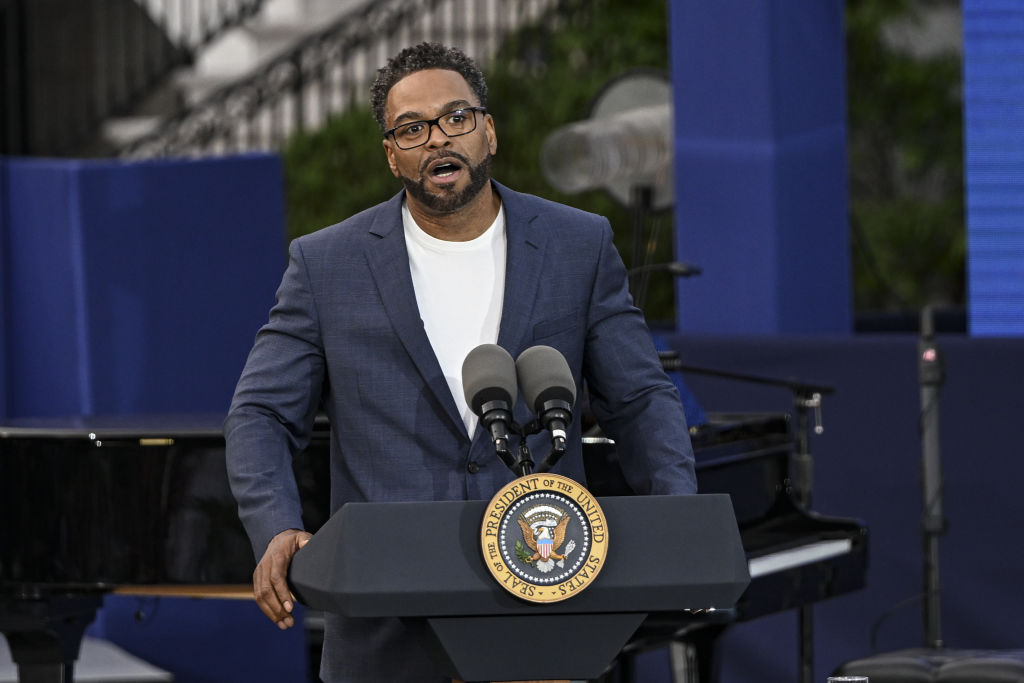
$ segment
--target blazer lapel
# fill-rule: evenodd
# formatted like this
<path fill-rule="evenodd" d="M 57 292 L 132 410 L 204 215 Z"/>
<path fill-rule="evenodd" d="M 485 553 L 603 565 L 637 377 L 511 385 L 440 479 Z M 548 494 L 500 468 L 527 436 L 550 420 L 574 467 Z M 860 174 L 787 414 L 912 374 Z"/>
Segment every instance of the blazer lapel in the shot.
<path fill-rule="evenodd" d="M 532 315 L 539 286 L 543 261 L 543 247 L 547 237 L 537 215 L 530 211 L 517 193 L 492 180 L 502 200 L 506 224 L 506 270 L 502 313 L 497 343 L 516 358 L 532 337 Z M 504 468 L 504 464 L 496 457 L 487 430 L 478 428 L 471 447 L 471 459 L 492 466 Z"/>
<path fill-rule="evenodd" d="M 499 329 L 498 344 L 505 348 L 515 359 L 532 337 L 533 311 L 541 277 L 544 255 L 544 245 L 548 237 L 540 218 L 529 210 L 517 193 L 495 183 L 503 202 L 506 218 L 507 243 L 506 276 L 502 316 Z"/>
<path fill-rule="evenodd" d="M 459 431 L 465 436 L 466 429 L 426 333 L 418 308 L 411 276 L 401 217 L 401 204 L 404 193 L 398 193 L 375 218 L 369 229 L 370 234 L 377 238 L 365 250 L 367 261 L 384 307 L 397 336 L 428 386 Z"/>

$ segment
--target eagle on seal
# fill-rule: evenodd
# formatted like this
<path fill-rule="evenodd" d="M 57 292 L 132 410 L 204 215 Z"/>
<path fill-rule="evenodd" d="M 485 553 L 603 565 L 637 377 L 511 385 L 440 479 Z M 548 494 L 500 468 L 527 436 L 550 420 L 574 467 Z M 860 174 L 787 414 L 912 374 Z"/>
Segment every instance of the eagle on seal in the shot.
<path fill-rule="evenodd" d="M 524 539 L 527 545 L 534 553 L 531 557 L 527 558 L 527 562 L 532 563 L 539 560 L 563 560 L 565 556 L 556 552 L 564 542 L 569 516 L 564 516 L 554 528 L 540 524 L 535 532 L 521 517 L 517 520 L 522 530 Z M 551 539 L 551 552 L 544 558 L 538 548 L 538 541 Z"/>

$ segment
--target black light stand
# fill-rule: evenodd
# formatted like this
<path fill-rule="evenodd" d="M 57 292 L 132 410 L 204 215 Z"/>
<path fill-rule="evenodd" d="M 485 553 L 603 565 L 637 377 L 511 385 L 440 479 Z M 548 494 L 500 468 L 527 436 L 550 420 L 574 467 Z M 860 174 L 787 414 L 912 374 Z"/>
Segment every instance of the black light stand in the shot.
<path fill-rule="evenodd" d="M 812 430 L 809 418 L 809 411 L 813 409 L 814 417 L 813 433 L 819 435 L 824 431 L 821 414 L 821 405 L 822 393 L 821 388 L 802 384 L 794 384 L 789 387 L 792 392 L 797 421 L 796 433 L 798 441 L 798 448 L 792 462 L 793 496 L 797 505 L 805 510 L 810 508 L 813 488 L 813 458 L 810 451 L 810 435 Z M 801 605 L 798 611 L 800 683 L 811 683 L 814 679 L 814 652 L 813 605 Z"/>
<path fill-rule="evenodd" d="M 963 681 L 969 683 L 1001 683 L 1007 681 L 1024 681 L 1024 649 L 954 649 L 945 647 L 941 631 L 941 585 L 939 577 L 939 539 L 946 531 L 947 523 L 943 510 L 943 482 L 940 453 L 939 394 L 945 379 L 944 359 L 936 340 L 933 310 L 927 305 L 920 313 L 920 336 L 918 342 L 918 374 L 921 408 L 919 426 L 922 443 L 921 471 L 922 515 L 923 592 L 921 596 L 924 646 L 883 653 L 847 662 L 836 669 L 835 676 L 866 676 L 871 679 L 905 683 L 913 681 Z"/>
<path fill-rule="evenodd" d="M 650 275 L 649 270 L 643 268 L 651 263 L 652 244 L 645 244 L 647 216 L 651 213 L 653 190 L 649 185 L 633 185 L 630 192 L 630 210 L 632 221 L 632 263 L 630 289 L 634 296 L 634 304 L 642 311 L 644 306 Z M 652 241 L 657 238 L 652 234 Z"/>
<path fill-rule="evenodd" d="M 924 582 L 923 623 L 926 646 L 937 649 L 943 646 L 941 631 L 941 588 L 939 576 L 939 537 L 945 532 L 946 526 L 942 502 L 943 495 L 940 450 L 939 405 L 939 392 L 944 380 L 944 365 L 940 350 L 935 339 L 932 307 L 925 307 L 921 314 L 921 335 L 918 345 L 918 362 L 921 410 L 919 426 L 922 440 L 922 470 L 921 474 L 923 499 L 922 535 L 924 563 L 923 572 Z"/>
<path fill-rule="evenodd" d="M 635 306 L 643 312 L 646 303 L 651 275 L 657 272 L 666 272 L 675 277 L 690 277 L 702 274 L 701 267 L 679 261 L 653 262 L 662 226 L 661 219 L 653 205 L 654 189 L 649 185 L 638 184 L 631 186 L 629 207 L 632 225 L 632 265 L 627 272 L 630 290 Z M 652 225 L 648 231 L 648 221 Z"/>

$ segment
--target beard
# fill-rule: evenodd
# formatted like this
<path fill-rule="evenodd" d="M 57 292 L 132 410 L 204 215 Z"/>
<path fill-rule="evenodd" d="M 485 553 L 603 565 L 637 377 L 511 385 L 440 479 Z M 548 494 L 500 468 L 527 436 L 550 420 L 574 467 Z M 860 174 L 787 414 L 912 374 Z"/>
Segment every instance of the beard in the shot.
<path fill-rule="evenodd" d="M 489 152 L 479 164 L 475 165 L 471 164 L 468 158 L 458 153 L 449 152 L 443 156 L 457 158 L 469 173 L 469 184 L 461 190 L 457 190 L 453 187 L 447 187 L 436 193 L 429 191 L 426 187 L 426 180 L 424 176 L 426 163 L 418 181 L 401 174 L 400 178 L 408 193 L 427 208 L 438 213 L 452 213 L 467 205 L 471 200 L 475 198 L 489 181 L 492 156 Z"/>

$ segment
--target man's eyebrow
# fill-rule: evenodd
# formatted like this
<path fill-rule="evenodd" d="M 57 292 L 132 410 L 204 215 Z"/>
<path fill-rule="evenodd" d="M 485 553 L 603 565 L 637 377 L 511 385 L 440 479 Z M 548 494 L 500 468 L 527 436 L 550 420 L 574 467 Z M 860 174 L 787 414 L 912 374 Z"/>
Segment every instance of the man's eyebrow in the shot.
<path fill-rule="evenodd" d="M 395 117 L 394 124 L 397 125 L 402 121 L 411 120 L 421 120 L 424 118 L 422 114 L 418 112 L 414 111 L 407 111 Z"/>
<path fill-rule="evenodd" d="M 466 108 L 473 105 L 469 101 L 461 99 L 460 100 L 456 100 L 446 103 L 443 107 L 443 112 L 450 112 L 457 109 Z"/>
<path fill-rule="evenodd" d="M 394 124 L 397 125 L 404 121 L 412 121 L 425 120 L 433 117 L 428 117 L 420 112 L 414 111 L 407 111 L 395 117 Z M 440 107 L 441 114 L 443 114 L 458 109 L 473 106 L 468 100 L 460 99 L 448 102 Z"/>

